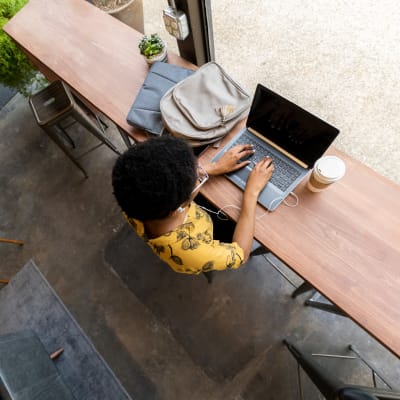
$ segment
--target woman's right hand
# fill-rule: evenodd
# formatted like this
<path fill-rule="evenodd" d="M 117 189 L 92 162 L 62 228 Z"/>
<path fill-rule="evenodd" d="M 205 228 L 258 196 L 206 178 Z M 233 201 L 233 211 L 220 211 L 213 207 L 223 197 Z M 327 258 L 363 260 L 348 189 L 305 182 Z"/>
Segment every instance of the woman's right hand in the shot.
<path fill-rule="evenodd" d="M 203 165 L 209 175 L 219 175 L 231 172 L 239 169 L 244 167 L 250 163 L 250 160 L 247 159 L 254 154 L 254 149 L 252 145 L 248 144 L 241 145 L 237 145 L 231 148 L 218 159 L 217 161 Z"/>
<path fill-rule="evenodd" d="M 245 190 L 245 193 L 258 197 L 258 196 L 270 179 L 272 175 L 274 170 L 274 166 L 270 157 L 266 157 L 260 161 L 255 165 L 248 178 Z"/>

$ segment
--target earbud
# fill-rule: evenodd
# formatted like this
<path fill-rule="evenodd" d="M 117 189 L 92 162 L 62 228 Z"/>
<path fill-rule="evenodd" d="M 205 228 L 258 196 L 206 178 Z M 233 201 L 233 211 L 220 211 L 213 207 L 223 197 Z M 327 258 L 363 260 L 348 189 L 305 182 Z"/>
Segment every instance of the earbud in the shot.
<path fill-rule="evenodd" d="M 181 213 L 184 212 L 185 208 L 186 207 L 180 207 L 182 206 L 178 207 L 177 212 Z"/>

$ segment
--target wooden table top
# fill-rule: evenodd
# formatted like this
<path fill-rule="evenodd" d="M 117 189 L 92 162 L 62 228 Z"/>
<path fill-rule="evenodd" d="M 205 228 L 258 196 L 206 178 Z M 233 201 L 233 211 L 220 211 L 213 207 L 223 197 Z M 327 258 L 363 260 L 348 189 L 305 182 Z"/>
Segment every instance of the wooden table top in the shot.
<path fill-rule="evenodd" d="M 400 357 L 400 186 L 379 175 L 369 168 L 341 152 L 330 147 L 326 153 L 336 155 L 344 160 L 346 167 L 346 174 L 341 180 L 333 184 L 323 192 L 315 193 L 308 190 L 306 186 L 308 177 L 296 188 L 295 192 L 299 198 L 298 206 L 291 208 L 282 203 L 275 211 L 265 214 L 266 210 L 258 205 L 258 216 L 265 215 L 257 221 L 255 238 L 304 279 L 345 312 L 356 322 L 395 354 Z M 229 205 L 241 206 L 242 191 L 224 177 L 211 177 L 201 192 L 219 208 Z M 202 154 L 201 159 L 211 160 L 219 150 L 210 148 Z M 239 211 L 232 207 L 228 207 L 223 211 L 232 218 L 237 219 Z M 226 143 L 244 125 L 243 121 L 222 143 Z"/>
<path fill-rule="evenodd" d="M 25 7 L 4 26 L 4 31 L 14 39 L 29 56 L 34 63 L 50 80 L 62 79 L 90 104 L 100 111 L 136 140 L 144 140 L 147 136 L 144 132 L 130 126 L 126 121 L 126 117 L 137 95 L 148 72 L 149 67 L 139 50 L 138 44 L 142 34 L 84 0 L 30 0 Z M 171 63 L 193 69 L 193 65 L 180 57 L 169 52 L 168 59 Z"/>
<path fill-rule="evenodd" d="M 303 181 L 295 191 L 299 198 L 299 206 L 291 208 L 281 204 L 275 212 L 264 215 L 256 224 L 255 238 L 345 312 L 355 321 L 395 354 L 400 355 L 400 186 L 380 176 L 367 167 L 331 147 L 326 154 L 336 154 L 345 161 L 347 169 L 345 177 L 322 193 L 310 193 Z M 136 47 L 142 35 L 85 1 L 79 0 L 31 0 L 3 29 L 24 49 L 47 76 L 62 79 L 90 103 L 137 140 L 145 140 L 147 135 L 127 125 L 125 118 L 148 72 L 148 66 Z M 242 191 L 222 176 L 211 178 L 201 192 L 220 208 L 230 204 L 240 206 Z M 194 66 L 171 53 L 168 61 L 189 68 Z M 217 150 L 210 148 L 201 156 L 211 160 Z M 238 210 L 228 207 L 225 212 L 235 220 L 238 215 Z M 258 206 L 258 215 L 264 214 L 266 210 Z M 230 137 L 240 128 L 239 124 Z"/>

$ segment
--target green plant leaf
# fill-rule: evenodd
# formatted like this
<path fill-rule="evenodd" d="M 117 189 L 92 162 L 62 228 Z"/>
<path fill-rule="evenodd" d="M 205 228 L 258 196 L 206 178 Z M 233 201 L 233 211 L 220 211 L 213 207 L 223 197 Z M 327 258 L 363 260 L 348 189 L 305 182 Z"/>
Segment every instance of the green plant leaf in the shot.
<path fill-rule="evenodd" d="M 4 32 L 3 27 L 27 2 L 29 0 L 0 0 L 0 25 L 1 29 L 0 34 L 0 81 L 3 85 L 17 89 L 20 92 L 25 95 L 29 95 L 29 88 L 36 78 L 37 73 L 36 69 L 29 59 L 9 36 Z"/>
<path fill-rule="evenodd" d="M 140 53 L 147 57 L 150 57 L 157 54 L 161 53 L 164 48 L 164 43 L 157 33 L 154 33 L 149 36 L 148 35 L 144 35 L 141 39 L 138 46 L 140 50 Z"/>

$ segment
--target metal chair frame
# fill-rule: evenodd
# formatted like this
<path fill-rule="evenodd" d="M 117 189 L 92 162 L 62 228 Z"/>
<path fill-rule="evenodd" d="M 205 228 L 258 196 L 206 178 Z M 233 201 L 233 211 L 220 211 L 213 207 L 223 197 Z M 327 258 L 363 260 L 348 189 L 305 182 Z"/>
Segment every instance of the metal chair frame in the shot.
<path fill-rule="evenodd" d="M 382 400 L 400 400 L 400 392 L 393 389 L 393 388 L 376 368 L 364 358 L 362 357 L 360 353 L 352 344 L 347 347 L 354 354 L 353 356 L 332 354 L 316 353 L 305 353 L 301 350 L 289 340 L 285 339 L 283 342 L 297 361 L 297 375 L 300 397 L 303 400 L 303 392 L 301 383 L 300 368 L 304 371 L 313 382 L 322 394 L 327 400 L 346 399 L 346 397 L 338 394 L 344 389 L 355 389 L 361 394 L 365 394 L 366 398 Z M 373 387 L 347 384 L 338 378 L 333 378 L 327 369 L 315 362 L 312 357 L 323 357 L 345 359 L 358 359 L 370 369 L 372 374 Z M 376 376 L 387 386 L 384 388 L 377 388 Z"/>

